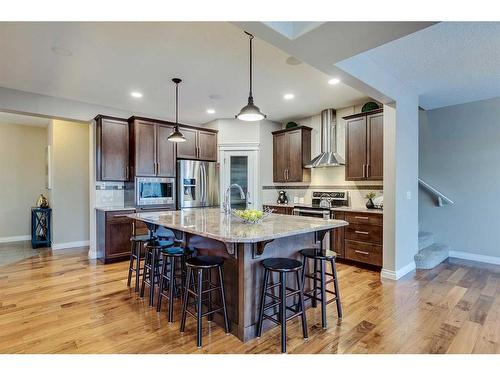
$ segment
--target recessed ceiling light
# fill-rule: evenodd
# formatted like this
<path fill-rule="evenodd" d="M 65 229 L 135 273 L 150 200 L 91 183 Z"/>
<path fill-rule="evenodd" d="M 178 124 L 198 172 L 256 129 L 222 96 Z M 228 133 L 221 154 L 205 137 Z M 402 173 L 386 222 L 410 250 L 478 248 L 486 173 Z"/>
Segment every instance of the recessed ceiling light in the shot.
<path fill-rule="evenodd" d="M 209 99 L 214 100 L 219 100 L 221 99 L 221 95 L 217 94 L 210 94 L 209 97 Z"/>
<path fill-rule="evenodd" d="M 340 83 L 340 79 L 336 78 L 333 78 L 331 79 L 327 82 L 331 85 L 335 85 L 339 83 Z"/>
<path fill-rule="evenodd" d="M 288 93 L 290 94 L 286 94 L 282 97 L 286 100 L 290 100 L 294 98 L 294 94 Z"/>
<path fill-rule="evenodd" d="M 134 91 L 130 93 L 131 96 L 135 98 L 142 98 L 143 96 L 143 94 L 139 92 L 135 91 Z"/>
<path fill-rule="evenodd" d="M 58 55 L 63 56 L 67 56 L 65 57 L 71 56 L 73 55 L 72 51 L 71 51 L 68 49 L 60 47 L 55 46 L 51 48 L 52 52 Z"/>
<path fill-rule="evenodd" d="M 211 114 L 215 114 L 216 111 L 213 109 L 208 109 L 207 108 L 206 113 Z"/>

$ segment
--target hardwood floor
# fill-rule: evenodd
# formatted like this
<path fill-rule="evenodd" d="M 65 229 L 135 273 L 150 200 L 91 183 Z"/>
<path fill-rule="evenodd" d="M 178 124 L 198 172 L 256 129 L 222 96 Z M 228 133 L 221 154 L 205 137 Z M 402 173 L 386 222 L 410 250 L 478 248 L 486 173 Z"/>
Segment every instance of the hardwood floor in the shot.
<path fill-rule="evenodd" d="M 188 318 L 185 335 L 179 333 L 179 304 L 177 304 L 173 324 L 167 323 L 165 307 L 159 315 L 126 286 L 127 261 L 103 266 L 87 259 L 87 249 L 52 251 L 43 250 L 39 255 L 0 268 L 0 353 L 279 353 L 280 348 L 278 327 L 247 343 L 242 343 L 235 336 L 225 334 L 221 327 L 204 322 L 204 345 L 202 349 L 196 349 L 194 320 Z M 340 322 L 336 318 L 334 303 L 328 306 L 329 328 L 322 330 L 320 309 L 310 309 L 307 314 L 310 338 L 306 342 L 302 339 L 299 319 L 288 323 L 288 353 L 500 353 L 500 267 L 458 260 L 449 260 L 433 270 L 414 272 L 397 282 L 380 280 L 378 273 L 343 264 L 338 264 L 338 270 L 345 318 Z"/>

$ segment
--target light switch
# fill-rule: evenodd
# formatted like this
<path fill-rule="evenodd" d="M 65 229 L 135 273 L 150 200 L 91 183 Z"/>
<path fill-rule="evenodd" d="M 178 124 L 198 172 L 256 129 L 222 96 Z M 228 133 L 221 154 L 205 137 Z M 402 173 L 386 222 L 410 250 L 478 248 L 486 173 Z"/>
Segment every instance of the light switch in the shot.
<path fill-rule="evenodd" d="M 406 196 L 407 200 L 411 200 L 412 196 L 411 195 L 411 191 L 407 191 L 406 194 Z"/>

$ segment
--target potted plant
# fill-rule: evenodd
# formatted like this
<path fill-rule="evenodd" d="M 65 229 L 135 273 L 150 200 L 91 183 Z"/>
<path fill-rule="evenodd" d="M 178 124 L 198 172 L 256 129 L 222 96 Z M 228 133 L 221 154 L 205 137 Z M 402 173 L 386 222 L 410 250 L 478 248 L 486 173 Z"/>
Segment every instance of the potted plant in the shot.
<path fill-rule="evenodd" d="M 366 194 L 365 198 L 369 200 L 366 203 L 366 207 L 369 209 L 373 209 L 375 207 L 373 202 L 373 198 L 375 198 L 376 194 L 373 192 L 368 192 L 370 193 Z"/>

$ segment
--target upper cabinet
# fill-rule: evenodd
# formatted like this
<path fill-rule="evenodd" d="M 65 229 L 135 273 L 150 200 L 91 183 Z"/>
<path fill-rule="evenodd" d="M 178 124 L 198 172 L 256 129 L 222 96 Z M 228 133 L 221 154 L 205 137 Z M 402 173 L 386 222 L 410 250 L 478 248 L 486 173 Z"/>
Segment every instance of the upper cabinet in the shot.
<path fill-rule="evenodd" d="M 311 128 L 303 126 L 293 128 L 280 130 L 273 132 L 273 182 L 309 182 L 311 177 L 310 169 L 303 168 L 311 159 Z"/>
<path fill-rule="evenodd" d="M 217 131 L 205 129 L 200 129 L 192 127 L 180 126 L 180 130 L 186 139 L 186 141 L 177 144 L 177 158 L 184 159 L 198 160 L 213 161 L 217 161 Z"/>
<path fill-rule="evenodd" d="M 95 119 L 96 125 L 96 181 L 127 181 L 130 176 L 129 151 L 129 125 L 126 119 L 98 115 Z"/>
<path fill-rule="evenodd" d="M 371 111 L 344 117 L 346 121 L 346 160 L 345 179 L 350 181 L 363 180 L 383 180 L 383 116 L 382 109 L 379 109 Z"/>
<path fill-rule="evenodd" d="M 130 126 L 131 150 L 131 164 L 133 176 L 152 177 L 170 177 L 175 176 L 175 164 L 176 154 L 175 143 L 166 140 L 173 130 L 173 125 L 152 120 L 133 117 L 129 119 Z"/>

